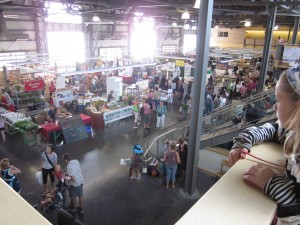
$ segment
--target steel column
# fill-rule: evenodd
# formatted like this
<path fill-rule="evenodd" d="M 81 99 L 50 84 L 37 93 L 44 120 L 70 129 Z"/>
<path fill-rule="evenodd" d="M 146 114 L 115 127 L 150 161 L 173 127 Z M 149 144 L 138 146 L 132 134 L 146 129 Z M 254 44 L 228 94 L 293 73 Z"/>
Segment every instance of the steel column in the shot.
<path fill-rule="evenodd" d="M 294 23 L 293 32 L 292 39 L 291 43 L 294 44 L 296 44 L 297 40 L 299 25 L 299 17 L 295 17 L 294 19 Z"/>
<path fill-rule="evenodd" d="M 131 44 L 132 30 L 132 25 L 131 20 L 129 20 L 128 25 L 128 37 L 127 35 L 128 41 L 128 56 L 130 59 L 132 55 L 131 50 L 132 52 L 131 47 L 132 45 Z"/>
<path fill-rule="evenodd" d="M 180 32 L 179 47 L 179 52 L 182 53 L 183 53 L 184 38 L 184 28 L 182 28 L 184 27 L 180 28 Z"/>
<path fill-rule="evenodd" d="M 208 59 L 211 27 L 212 21 L 213 4 L 214 0 L 208 0 L 206 1 L 201 1 L 199 10 L 198 25 L 197 39 L 196 56 L 196 63 L 194 79 L 194 86 L 192 96 L 192 114 L 190 131 L 189 138 L 189 148 L 187 161 L 187 165 L 185 185 L 185 191 L 192 195 L 195 193 L 197 178 L 197 173 L 198 161 L 200 146 L 200 140 L 202 129 L 203 106 L 204 106 L 206 80 L 207 72 Z"/>
<path fill-rule="evenodd" d="M 42 53 L 41 50 L 41 42 L 40 33 L 39 24 L 39 20 L 37 15 L 34 15 L 34 28 L 35 32 L 36 48 L 36 52 L 39 53 L 37 54 Z"/>
<path fill-rule="evenodd" d="M 265 31 L 265 42 L 264 46 L 262 59 L 261 66 L 259 81 L 258 91 L 260 92 L 263 91 L 265 82 L 265 78 L 268 70 L 269 64 L 269 60 L 270 50 L 272 42 L 272 38 L 273 30 L 275 23 L 276 16 L 277 10 L 277 6 L 274 4 L 268 4 L 267 11 L 268 9 L 268 17 L 266 26 Z"/>

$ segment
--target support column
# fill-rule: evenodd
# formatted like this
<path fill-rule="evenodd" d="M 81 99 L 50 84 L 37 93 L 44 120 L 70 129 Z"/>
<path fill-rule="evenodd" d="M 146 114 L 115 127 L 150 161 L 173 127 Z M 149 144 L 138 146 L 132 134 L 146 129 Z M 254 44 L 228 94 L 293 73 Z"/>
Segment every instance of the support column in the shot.
<path fill-rule="evenodd" d="M 8 90 L 9 86 L 8 82 L 7 81 L 7 67 L 5 66 L 3 66 L 3 77 L 6 89 Z"/>
<path fill-rule="evenodd" d="M 182 27 L 183 28 L 178 28 L 180 29 L 180 33 L 179 46 L 179 52 L 182 53 L 183 53 L 184 38 L 184 28 Z"/>
<path fill-rule="evenodd" d="M 212 20 L 213 4 L 214 0 L 208 0 L 206 1 L 201 1 L 199 10 L 197 39 L 196 56 L 196 63 L 194 79 L 194 84 L 192 96 L 192 114 L 190 130 L 189 135 L 189 148 L 187 160 L 187 165 L 185 185 L 185 191 L 192 195 L 195 193 L 197 178 L 198 161 L 200 146 L 200 139 L 202 131 L 202 123 L 204 100 L 206 81 L 208 60 L 210 37 L 211 26 Z"/>
<path fill-rule="evenodd" d="M 274 28 L 277 10 L 277 6 L 274 4 L 268 4 L 267 8 L 268 12 L 268 18 L 265 30 L 265 39 L 262 59 L 261 66 L 259 81 L 258 91 L 260 92 L 264 89 L 265 79 L 268 70 L 269 64 L 269 60 L 270 52 L 272 41 L 273 28 Z"/>
<path fill-rule="evenodd" d="M 128 25 L 128 56 L 130 59 L 132 55 L 131 50 L 131 45 L 132 31 L 132 25 L 131 20 L 129 20 Z"/>
<path fill-rule="evenodd" d="M 41 41 L 42 43 L 41 39 L 40 30 L 39 24 L 39 20 L 37 15 L 34 15 L 34 26 L 35 34 L 36 46 L 36 50 L 38 54 L 41 53 L 42 53 L 41 50 L 42 49 L 41 46 Z"/>
<path fill-rule="evenodd" d="M 300 18 L 299 17 L 295 17 L 294 19 L 294 23 L 293 32 L 292 39 L 291 43 L 294 44 L 296 44 L 297 40 L 299 25 Z"/>

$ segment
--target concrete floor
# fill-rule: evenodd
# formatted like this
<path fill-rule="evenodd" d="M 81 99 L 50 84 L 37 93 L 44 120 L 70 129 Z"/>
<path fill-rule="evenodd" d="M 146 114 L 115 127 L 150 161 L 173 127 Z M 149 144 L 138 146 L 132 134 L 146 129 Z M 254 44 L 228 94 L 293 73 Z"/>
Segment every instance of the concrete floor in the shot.
<path fill-rule="evenodd" d="M 96 133 L 94 137 L 85 140 L 56 147 L 56 152 L 58 155 L 58 164 L 61 164 L 64 169 L 66 165 L 63 163 L 62 155 L 67 152 L 74 158 L 79 160 L 85 181 L 84 184 L 84 214 L 73 213 L 74 216 L 80 220 L 86 225 L 156 225 L 170 225 L 175 223 L 217 180 L 207 175 L 199 173 L 198 176 L 197 195 L 191 196 L 183 192 L 183 182 L 178 182 L 176 189 L 166 189 L 161 179 L 152 179 L 143 174 L 141 184 L 131 184 L 128 175 L 129 167 L 120 165 L 120 158 L 129 158 L 132 153 L 131 149 L 133 145 L 154 132 L 155 126 L 153 122 L 151 130 L 142 129 L 141 125 L 138 129 L 133 129 L 133 118 L 128 118 L 120 124 L 116 123 Z M 0 143 L 0 158 L 8 157 L 13 165 L 21 169 L 24 172 L 18 176 L 22 187 L 21 196 L 27 200 L 31 205 L 40 204 L 41 198 L 40 196 L 43 192 L 42 186 L 36 183 L 35 176 L 36 171 L 40 166 L 40 153 L 45 150 L 47 143 L 42 141 L 39 145 L 24 148 L 22 144 L 22 140 L 20 135 L 14 134 L 7 137 L 7 143 Z M 174 105 L 169 107 L 169 111 L 166 118 L 166 126 L 176 123 L 180 117 L 178 114 L 178 106 Z M 56 209 L 49 209 L 45 216 L 51 223 L 56 224 Z M 68 197 L 65 204 L 69 205 Z"/>

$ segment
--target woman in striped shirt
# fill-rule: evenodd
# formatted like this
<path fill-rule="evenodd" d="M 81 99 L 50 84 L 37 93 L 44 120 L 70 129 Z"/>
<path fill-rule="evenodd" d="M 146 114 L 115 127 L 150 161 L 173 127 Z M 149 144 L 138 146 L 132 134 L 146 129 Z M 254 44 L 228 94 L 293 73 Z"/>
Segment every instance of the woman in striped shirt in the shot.
<path fill-rule="evenodd" d="M 284 150 L 286 157 L 286 174 L 277 174 L 269 168 L 260 164 L 253 166 L 244 174 L 243 179 L 249 183 L 261 189 L 275 201 L 276 201 L 278 206 L 277 213 L 277 225 L 290 224 L 295 225 L 300 223 L 300 72 L 299 74 L 300 67 L 297 68 L 283 72 L 276 86 L 275 94 L 277 101 L 273 107 L 276 111 L 278 119 L 277 123 L 267 123 L 259 127 L 251 127 L 247 129 L 234 139 L 234 144 L 229 156 L 229 164 L 232 165 L 241 158 L 244 158 L 244 151 L 250 151 L 252 146 L 256 143 L 270 140 L 274 140 L 284 144 Z"/>

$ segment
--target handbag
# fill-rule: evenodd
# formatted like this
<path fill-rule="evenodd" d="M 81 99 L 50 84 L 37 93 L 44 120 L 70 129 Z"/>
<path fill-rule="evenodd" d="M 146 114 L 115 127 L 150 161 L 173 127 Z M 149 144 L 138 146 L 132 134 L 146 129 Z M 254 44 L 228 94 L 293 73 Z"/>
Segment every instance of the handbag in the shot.
<path fill-rule="evenodd" d="M 35 175 L 37 181 L 41 186 L 43 183 L 42 172 L 40 170 L 38 171 L 37 171 Z"/>

